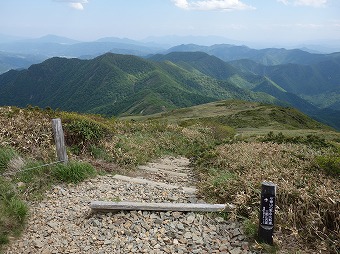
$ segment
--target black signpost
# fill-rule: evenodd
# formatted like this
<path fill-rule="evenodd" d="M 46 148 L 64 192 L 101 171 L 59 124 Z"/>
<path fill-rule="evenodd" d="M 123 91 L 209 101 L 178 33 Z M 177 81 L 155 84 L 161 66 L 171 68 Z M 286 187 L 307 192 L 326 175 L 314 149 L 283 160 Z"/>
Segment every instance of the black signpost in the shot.
<path fill-rule="evenodd" d="M 261 202 L 259 224 L 258 236 L 260 241 L 271 245 L 273 244 L 274 219 L 275 215 L 275 203 L 276 189 L 276 185 L 270 182 L 262 182 Z"/>

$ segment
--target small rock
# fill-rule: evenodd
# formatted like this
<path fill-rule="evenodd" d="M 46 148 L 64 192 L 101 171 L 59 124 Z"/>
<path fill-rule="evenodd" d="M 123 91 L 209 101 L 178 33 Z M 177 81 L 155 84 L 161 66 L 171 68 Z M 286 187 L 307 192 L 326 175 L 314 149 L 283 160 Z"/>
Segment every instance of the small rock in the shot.
<path fill-rule="evenodd" d="M 185 238 L 188 239 L 192 238 L 192 234 L 190 232 L 186 232 L 184 235 Z"/>
<path fill-rule="evenodd" d="M 176 219 L 180 218 L 182 215 L 182 213 L 180 212 L 174 212 L 172 213 L 172 217 L 174 217 Z"/>
<path fill-rule="evenodd" d="M 27 185 L 23 182 L 18 182 L 17 185 L 18 188 L 23 188 Z"/>
<path fill-rule="evenodd" d="M 58 227 L 58 223 L 51 221 L 46 224 L 53 229 L 59 228 Z"/>
<path fill-rule="evenodd" d="M 220 223 L 224 222 L 224 219 L 221 217 L 216 217 L 215 220 L 216 222 Z"/>
<path fill-rule="evenodd" d="M 34 246 L 38 248 L 42 248 L 44 245 L 44 243 L 43 242 L 39 240 L 35 240 L 34 242 Z"/>
<path fill-rule="evenodd" d="M 91 249 L 91 246 L 85 246 L 84 249 L 84 251 L 87 251 Z"/>
<path fill-rule="evenodd" d="M 45 249 L 40 253 L 43 254 L 50 254 L 53 252 L 49 251 L 51 250 Z"/>
<path fill-rule="evenodd" d="M 230 253 L 231 254 L 241 254 L 242 252 L 241 248 L 235 248 L 229 251 Z"/>
<path fill-rule="evenodd" d="M 178 223 L 177 226 L 178 229 L 183 230 L 184 230 L 184 225 L 182 223 Z"/>
<path fill-rule="evenodd" d="M 194 222 L 195 218 L 196 217 L 192 215 L 190 216 L 186 219 L 186 223 L 190 225 L 191 224 Z"/>

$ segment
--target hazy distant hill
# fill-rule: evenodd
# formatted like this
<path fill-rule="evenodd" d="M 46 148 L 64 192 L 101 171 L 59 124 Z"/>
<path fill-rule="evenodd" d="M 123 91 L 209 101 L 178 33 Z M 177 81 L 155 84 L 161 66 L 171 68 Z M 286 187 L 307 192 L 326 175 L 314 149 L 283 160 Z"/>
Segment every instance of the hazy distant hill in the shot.
<path fill-rule="evenodd" d="M 8 71 L 12 69 L 16 69 L 27 68 L 33 64 L 39 63 L 47 59 L 48 58 L 43 56 L 37 55 L 32 55 L 18 54 L 2 52 L 0 50 L 0 74 L 1 74 Z"/>
<path fill-rule="evenodd" d="M 141 56 L 145 56 L 150 54 L 154 54 L 165 49 L 156 46 L 150 43 L 150 44 L 128 39 L 123 39 L 111 37 L 103 38 L 96 41 L 88 42 L 82 42 L 67 38 L 54 35 L 47 35 L 40 38 L 32 39 L 13 39 L 12 41 L 8 39 L 0 41 L 0 51 L 9 53 L 22 54 L 35 55 L 37 54 L 46 56 L 46 58 L 55 56 L 60 57 L 80 57 L 85 56 L 93 58 L 100 55 L 108 52 L 130 54 Z"/>
<path fill-rule="evenodd" d="M 217 57 L 225 61 L 231 61 L 245 59 L 253 60 L 255 62 L 265 65 L 275 65 L 291 63 L 302 64 L 310 64 L 319 62 L 330 58 L 329 55 L 321 54 L 314 54 L 304 51 L 297 49 L 290 50 L 273 48 L 261 49 L 259 50 L 250 48 L 246 46 L 238 46 L 226 44 L 220 44 L 209 46 L 203 46 L 192 44 L 188 44 L 184 45 L 181 45 L 170 48 L 164 53 L 177 52 L 198 52 L 196 51 L 204 52 Z"/>

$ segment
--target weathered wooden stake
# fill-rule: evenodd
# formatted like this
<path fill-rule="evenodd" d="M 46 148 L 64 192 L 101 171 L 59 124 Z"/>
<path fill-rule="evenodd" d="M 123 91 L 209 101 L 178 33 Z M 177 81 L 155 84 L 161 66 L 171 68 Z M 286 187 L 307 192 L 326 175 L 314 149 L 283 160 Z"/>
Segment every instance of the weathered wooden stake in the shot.
<path fill-rule="evenodd" d="M 259 225 L 258 236 L 260 241 L 268 244 L 273 245 L 274 220 L 275 214 L 275 203 L 276 189 L 276 185 L 270 182 L 263 182 L 262 185 L 261 199 L 261 203 L 259 221 Z"/>
<path fill-rule="evenodd" d="M 68 161 L 68 157 L 66 152 L 66 148 L 64 138 L 64 133 L 62 128 L 61 119 L 57 118 L 58 119 L 52 119 L 52 125 L 54 136 L 55 141 L 56 145 L 57 156 L 59 161 L 63 161 L 65 163 L 69 162 Z"/>

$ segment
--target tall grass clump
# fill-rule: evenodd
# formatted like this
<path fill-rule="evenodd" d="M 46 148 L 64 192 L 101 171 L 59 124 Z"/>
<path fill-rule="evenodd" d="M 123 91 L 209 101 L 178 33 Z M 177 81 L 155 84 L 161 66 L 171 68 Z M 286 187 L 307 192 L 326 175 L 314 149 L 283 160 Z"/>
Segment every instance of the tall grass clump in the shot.
<path fill-rule="evenodd" d="M 8 243 L 8 237 L 14 234 L 18 234 L 22 229 L 24 225 L 28 212 L 28 208 L 25 202 L 21 200 L 21 199 L 16 192 L 12 184 L 7 181 L 4 178 L 0 177 L 0 251 L 1 249 L 1 245 Z"/>
<path fill-rule="evenodd" d="M 77 162 L 73 161 L 75 162 L 70 162 L 67 164 L 60 164 L 56 166 L 52 169 L 52 174 L 59 180 L 64 182 L 73 183 L 78 183 L 88 178 L 92 177 L 96 175 L 96 171 L 91 164 L 87 163 Z"/>
<path fill-rule="evenodd" d="M 233 216 L 245 218 L 257 224 L 258 220 L 261 185 L 262 181 L 270 181 L 277 184 L 277 212 L 275 241 L 282 247 L 290 245 L 289 240 L 302 243 L 313 251 L 327 251 L 335 254 L 339 249 L 340 217 L 339 219 L 340 201 L 339 191 L 340 187 L 339 180 L 319 170 L 315 170 L 315 158 L 333 153 L 333 148 L 315 148 L 302 144 L 247 142 L 239 143 L 221 145 L 206 151 L 204 156 L 197 157 L 195 161 L 195 167 L 200 176 L 199 186 L 202 195 L 215 202 L 230 203 L 235 204 L 237 208 Z M 215 168 L 212 173 L 208 168 Z"/>
<path fill-rule="evenodd" d="M 2 174 L 8 167 L 10 162 L 13 158 L 17 156 L 17 154 L 14 149 L 10 148 L 2 147 L 0 145 L 0 174 Z"/>

